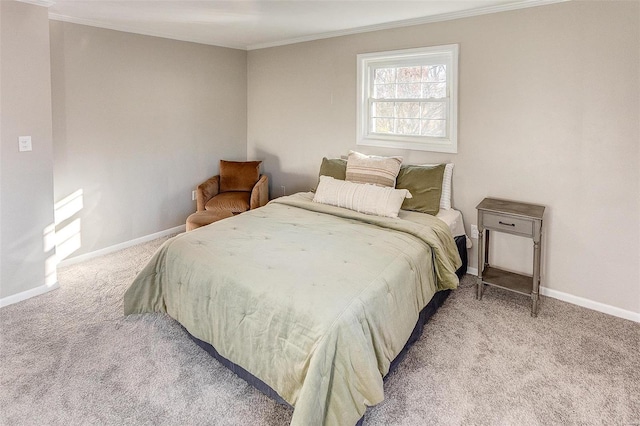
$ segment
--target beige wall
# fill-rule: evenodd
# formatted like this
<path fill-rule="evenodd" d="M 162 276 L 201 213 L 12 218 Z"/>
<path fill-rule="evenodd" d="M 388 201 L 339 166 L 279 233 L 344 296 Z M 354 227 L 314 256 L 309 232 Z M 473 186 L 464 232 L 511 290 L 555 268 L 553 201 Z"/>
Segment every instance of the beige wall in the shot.
<path fill-rule="evenodd" d="M 45 244 L 45 229 L 53 223 L 53 174 L 52 151 L 51 86 L 49 54 L 49 33 L 47 8 L 11 1 L 0 1 L 0 126 L 0 257 L 2 264 L 0 275 L 0 300 L 16 294 L 44 288 L 56 283 L 53 246 Z M 18 136 L 32 136 L 32 152 L 18 152 Z"/>
<path fill-rule="evenodd" d="M 219 159 L 245 160 L 246 153 L 246 52 L 242 51 L 139 35 L 54 21 L 50 21 L 53 98 L 55 197 L 56 202 L 82 189 L 83 209 L 65 221 L 63 227 L 80 218 L 81 246 L 71 256 L 97 250 L 184 224 L 187 216 L 196 210 L 190 193 L 198 184 L 217 172 Z"/>
<path fill-rule="evenodd" d="M 640 312 L 640 175 L 639 88 L 640 63 L 639 2 L 606 2 L 571 2 L 418 26 L 348 36 L 248 52 L 248 155 L 267 159 L 263 167 L 271 174 L 276 196 L 284 184 L 288 193 L 308 189 L 315 184 L 321 157 L 345 155 L 350 148 L 373 154 L 403 154 L 406 163 L 454 161 L 454 207 L 463 212 L 468 232 L 476 220 L 475 207 L 485 195 L 546 204 L 543 274 L 544 287 L 633 312 Z M 356 116 L 356 54 L 362 53 L 452 43 L 460 44 L 459 154 L 442 154 L 355 146 Z M 524 240 L 497 238 L 495 262 L 514 269 L 530 269 L 530 245 Z M 471 253 L 471 267 L 477 265 L 475 249 Z"/>

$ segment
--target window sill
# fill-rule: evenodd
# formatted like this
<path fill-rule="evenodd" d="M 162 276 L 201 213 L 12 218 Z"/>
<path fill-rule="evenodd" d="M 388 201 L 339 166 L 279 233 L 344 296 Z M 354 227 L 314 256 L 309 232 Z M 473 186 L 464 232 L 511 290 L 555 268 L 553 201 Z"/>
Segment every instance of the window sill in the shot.
<path fill-rule="evenodd" d="M 457 153 L 457 143 L 447 140 L 440 142 L 424 142 L 399 140 L 375 139 L 371 138 L 361 138 L 356 141 L 357 145 L 381 147 L 399 149 L 423 151 L 449 153 Z"/>

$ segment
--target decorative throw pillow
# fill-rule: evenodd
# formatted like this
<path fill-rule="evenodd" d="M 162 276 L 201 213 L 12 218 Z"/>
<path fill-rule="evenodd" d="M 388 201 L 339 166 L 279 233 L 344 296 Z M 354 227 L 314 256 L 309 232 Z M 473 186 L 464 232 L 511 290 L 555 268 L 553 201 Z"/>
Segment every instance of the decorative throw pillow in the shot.
<path fill-rule="evenodd" d="M 239 162 L 220 160 L 220 192 L 237 191 L 251 191 L 257 182 L 260 175 L 259 173 L 261 161 L 255 161 Z"/>
<path fill-rule="evenodd" d="M 398 175 L 396 188 L 409 190 L 414 197 L 404 200 L 401 209 L 417 211 L 433 215 L 437 215 L 440 205 L 445 167 L 444 163 L 433 167 L 413 165 L 407 165 L 402 167 Z"/>
<path fill-rule="evenodd" d="M 442 189 L 442 193 L 440 201 L 440 210 L 448 210 L 452 209 L 452 177 L 454 165 L 453 163 L 442 163 L 445 164 L 445 170 L 443 178 Z M 433 167 L 440 164 L 424 164 L 424 166 Z"/>
<path fill-rule="evenodd" d="M 346 180 L 356 183 L 368 183 L 380 186 L 389 187 L 395 187 L 396 178 L 400 169 L 402 162 L 402 157 L 382 157 L 362 154 L 354 151 L 350 151 L 347 159 L 346 176 Z"/>
<path fill-rule="evenodd" d="M 347 181 L 337 180 L 328 176 L 320 176 L 320 182 L 316 191 L 313 201 L 320 203 L 327 204 L 352 210 L 362 213 L 380 216 L 396 218 L 403 202 L 407 198 L 411 198 L 411 193 L 405 189 L 396 189 L 388 187 L 382 187 L 370 184 L 359 184 Z"/>
<path fill-rule="evenodd" d="M 346 174 L 347 160 L 339 158 L 327 159 L 329 158 L 324 157 L 322 161 L 320 169 L 319 176 L 329 176 L 339 180 L 346 180 Z"/>

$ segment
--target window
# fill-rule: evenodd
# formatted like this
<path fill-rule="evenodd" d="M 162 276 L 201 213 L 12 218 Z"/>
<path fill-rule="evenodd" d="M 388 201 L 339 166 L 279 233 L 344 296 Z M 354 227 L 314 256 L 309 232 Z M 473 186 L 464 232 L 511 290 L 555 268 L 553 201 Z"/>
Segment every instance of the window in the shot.
<path fill-rule="evenodd" d="M 357 55 L 358 75 L 358 115 L 357 144 L 417 150 L 457 153 L 457 84 L 458 44 L 432 47 L 363 54 Z"/>

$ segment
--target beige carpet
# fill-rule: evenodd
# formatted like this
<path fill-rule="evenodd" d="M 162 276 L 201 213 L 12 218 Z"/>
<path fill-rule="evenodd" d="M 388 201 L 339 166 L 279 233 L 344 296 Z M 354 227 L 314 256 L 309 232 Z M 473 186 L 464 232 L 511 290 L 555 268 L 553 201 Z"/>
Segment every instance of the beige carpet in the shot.
<path fill-rule="evenodd" d="M 174 321 L 163 315 L 122 316 L 122 294 L 162 239 L 59 270 L 61 288 L 45 295 L 0 309 L 0 425 L 288 425 L 292 413 L 240 380 L 194 344 Z M 528 298 L 490 288 L 481 302 L 474 299 L 473 278 L 468 276 L 424 329 L 423 337 L 414 345 L 402 363 L 385 383 L 385 401 L 367 412 L 366 425 L 514 425 L 589 424 L 623 425 L 640 424 L 640 325 L 544 297 L 538 319 L 530 318 Z"/>

